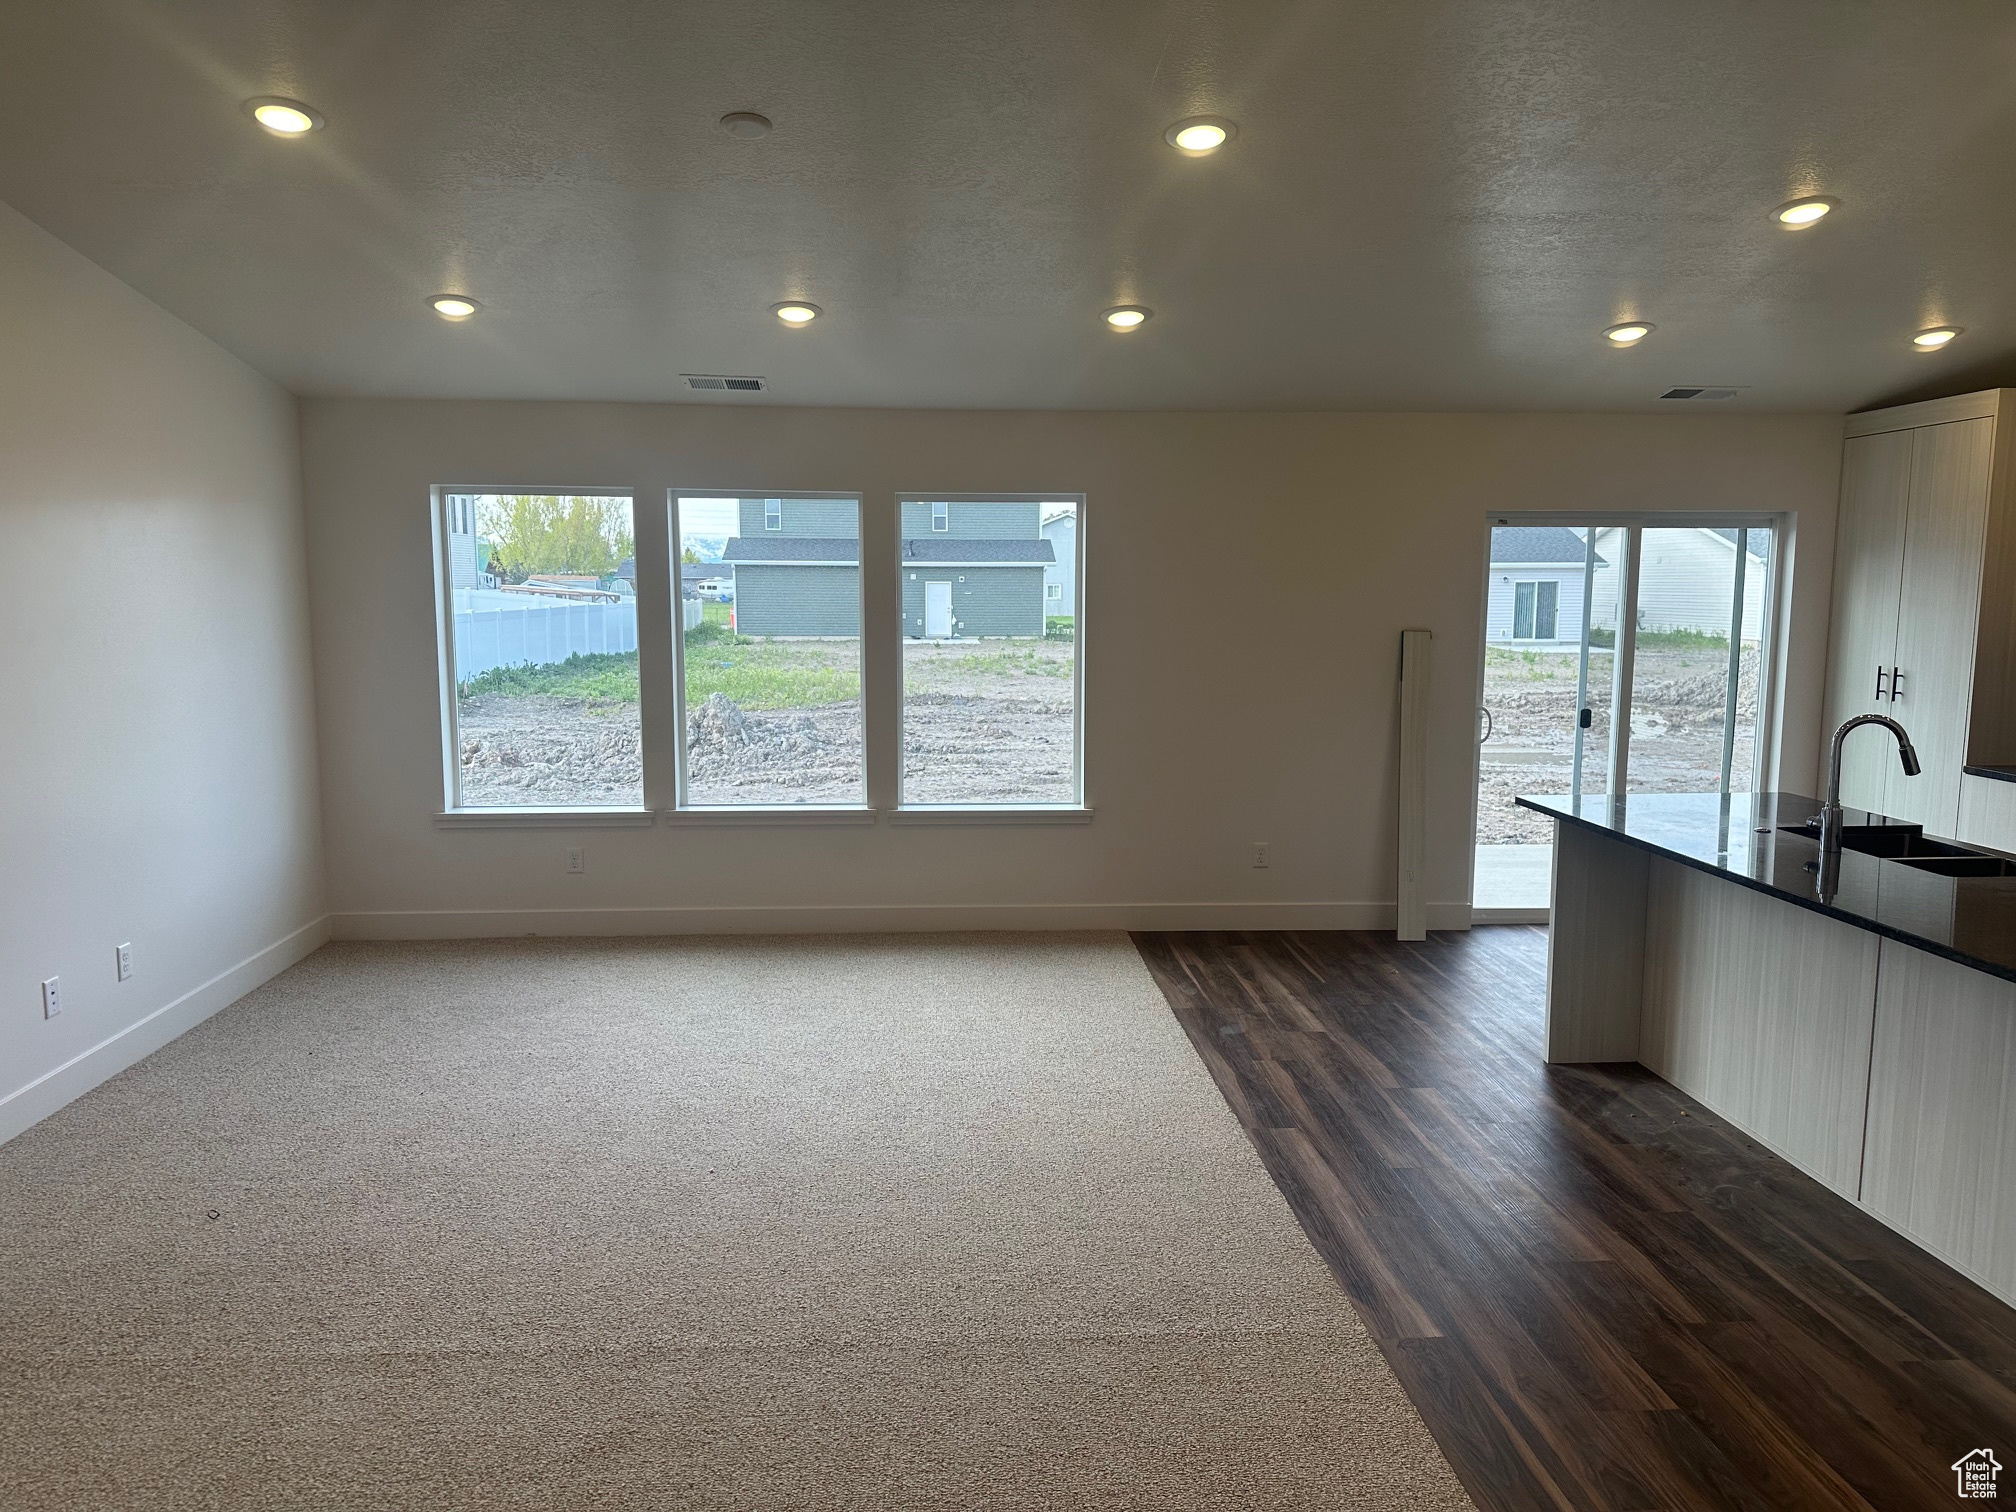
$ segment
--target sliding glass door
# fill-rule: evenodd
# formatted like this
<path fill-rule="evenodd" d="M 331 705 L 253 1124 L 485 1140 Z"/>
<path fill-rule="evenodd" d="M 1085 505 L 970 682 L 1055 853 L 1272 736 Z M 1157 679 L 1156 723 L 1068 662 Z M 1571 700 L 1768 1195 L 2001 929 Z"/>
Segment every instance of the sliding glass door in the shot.
<path fill-rule="evenodd" d="M 1742 792 L 1755 786 L 1766 717 L 1776 530 L 1768 517 L 1683 525 L 1583 518 L 1494 521 L 1485 613 L 1474 907 L 1531 915 L 1549 905 L 1552 824 L 1512 802 L 1520 794 L 1575 794 L 1587 799 L 1618 792 Z"/>

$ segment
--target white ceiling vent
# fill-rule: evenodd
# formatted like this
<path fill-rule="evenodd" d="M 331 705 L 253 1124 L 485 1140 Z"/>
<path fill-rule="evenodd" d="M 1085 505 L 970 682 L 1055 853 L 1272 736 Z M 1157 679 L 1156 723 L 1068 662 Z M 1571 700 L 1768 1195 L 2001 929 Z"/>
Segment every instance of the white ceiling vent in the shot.
<path fill-rule="evenodd" d="M 1736 398 L 1746 390 L 1747 386 L 1675 386 L 1658 396 L 1663 400 L 1686 401 L 1724 401 Z"/>
<path fill-rule="evenodd" d="M 767 390 L 767 380 L 758 376 L 745 376 L 681 374 L 691 390 L 712 391 L 760 392 Z"/>

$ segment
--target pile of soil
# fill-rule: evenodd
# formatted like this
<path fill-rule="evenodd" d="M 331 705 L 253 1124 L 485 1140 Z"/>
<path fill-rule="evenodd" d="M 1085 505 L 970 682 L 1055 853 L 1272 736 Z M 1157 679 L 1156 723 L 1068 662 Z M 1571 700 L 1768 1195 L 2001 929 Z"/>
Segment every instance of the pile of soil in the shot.
<path fill-rule="evenodd" d="M 1481 844 L 1552 842 L 1552 820 L 1513 805 L 1516 794 L 1565 794 L 1572 786 L 1576 710 L 1574 657 L 1543 654 L 1533 667 L 1487 668 L 1484 702 L 1492 716 L 1491 738 L 1481 746 L 1478 839 Z M 1712 791 L 1719 781 L 1726 687 L 1726 665 L 1704 651 L 1640 647 L 1635 660 L 1630 784 L 1633 791 Z M 1609 658 L 1592 658 L 1592 726 L 1585 743 L 1584 792 L 1601 792 L 1605 787 L 1609 726 Z M 1739 789 L 1749 786 L 1748 730 L 1754 728 L 1759 668 L 1755 648 L 1746 650 L 1739 669 L 1738 706 L 1739 738 L 1732 781 Z"/>
<path fill-rule="evenodd" d="M 861 714 L 857 705 L 848 703 L 785 711 L 746 711 L 727 695 L 716 692 L 687 714 L 688 798 L 696 804 L 772 803 L 860 803 L 863 797 Z"/>
<path fill-rule="evenodd" d="M 463 700 L 458 709 L 463 806 L 636 805 L 643 803 L 639 714 L 636 705 L 601 705 L 557 697 L 490 694 Z"/>

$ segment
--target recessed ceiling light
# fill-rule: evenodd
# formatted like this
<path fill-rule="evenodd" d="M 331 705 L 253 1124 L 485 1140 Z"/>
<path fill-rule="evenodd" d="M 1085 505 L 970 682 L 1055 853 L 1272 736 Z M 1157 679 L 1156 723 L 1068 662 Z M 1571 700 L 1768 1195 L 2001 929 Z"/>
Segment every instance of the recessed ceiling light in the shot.
<path fill-rule="evenodd" d="M 1912 341 L 1917 348 L 1928 351 L 1942 348 L 1953 341 L 1963 332 L 1964 328 L 1949 326 L 1942 326 L 1923 330 L 1913 336 Z"/>
<path fill-rule="evenodd" d="M 1622 346 L 1634 345 L 1655 329 L 1651 324 L 1643 322 L 1627 322 L 1607 328 L 1602 334 L 1615 345 Z"/>
<path fill-rule="evenodd" d="M 467 320 L 481 308 L 477 301 L 462 295 L 444 294 L 431 297 L 428 302 L 435 313 L 445 320 L 458 321 Z"/>
<path fill-rule="evenodd" d="M 1187 155 L 1202 156 L 1212 154 L 1236 133 L 1237 127 L 1232 121 L 1218 117 L 1193 117 L 1174 123 L 1165 132 L 1165 140 Z"/>
<path fill-rule="evenodd" d="M 1797 229 L 1815 224 L 1838 206 L 1839 201 L 1833 197 L 1816 195 L 1797 198 L 1780 205 L 1772 213 L 1773 220 L 1786 228 Z"/>
<path fill-rule="evenodd" d="M 743 138 L 757 138 L 766 135 L 773 129 L 772 122 L 765 116 L 752 112 L 732 112 L 720 118 L 718 125 L 730 135 Z"/>
<path fill-rule="evenodd" d="M 1134 305 L 1123 305 L 1110 308 L 1103 312 L 1102 317 L 1109 327 L 1119 332 L 1128 332 L 1137 329 L 1151 318 L 1153 312 L 1145 307 Z"/>
<path fill-rule="evenodd" d="M 256 97 L 246 101 L 244 107 L 260 126 L 273 135 L 285 137 L 301 136 L 321 128 L 326 123 L 320 114 L 299 101 L 280 97 Z"/>
<path fill-rule="evenodd" d="M 770 307 L 779 320 L 790 326 L 802 327 L 817 319 L 823 312 L 820 307 L 803 301 L 785 301 Z"/>

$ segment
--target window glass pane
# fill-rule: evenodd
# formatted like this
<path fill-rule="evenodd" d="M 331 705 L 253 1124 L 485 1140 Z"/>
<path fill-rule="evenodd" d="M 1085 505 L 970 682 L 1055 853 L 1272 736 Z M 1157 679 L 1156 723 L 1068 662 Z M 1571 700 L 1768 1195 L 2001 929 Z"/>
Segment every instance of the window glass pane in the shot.
<path fill-rule="evenodd" d="M 1558 595 L 1559 585 L 1557 581 L 1549 580 L 1538 584 L 1537 603 L 1534 630 L 1535 638 L 1550 641 L 1556 638 Z"/>
<path fill-rule="evenodd" d="M 642 805 L 642 789 L 632 500 L 623 496 L 449 494 L 444 500 L 450 597 L 450 656 L 456 696 L 458 801 L 463 807 Z"/>
<path fill-rule="evenodd" d="M 1077 626 L 1082 590 L 1078 536 L 1079 506 L 1075 501 L 952 501 L 947 504 L 905 500 L 900 507 L 903 662 L 903 802 L 908 803 L 1078 803 Z"/>
<path fill-rule="evenodd" d="M 684 803 L 694 806 L 865 803 L 860 667 L 859 501 L 855 498 L 773 499 L 680 497 L 675 500 L 675 534 L 679 557 L 680 667 L 686 762 Z"/>
<path fill-rule="evenodd" d="M 1746 790 L 1751 786 L 1756 717 L 1758 660 L 1771 532 L 1749 530 L 1742 555 L 1744 600 L 1735 666 L 1736 720 L 1728 720 L 1739 532 L 1734 528 L 1643 529 L 1632 687 L 1629 787 L 1634 791 L 1711 792 L 1721 789 L 1726 733 L 1732 735 L 1731 790 Z"/>
<path fill-rule="evenodd" d="M 1515 585 L 1513 639 L 1529 639 L 1533 638 L 1535 584 L 1531 582 L 1520 582 Z"/>

